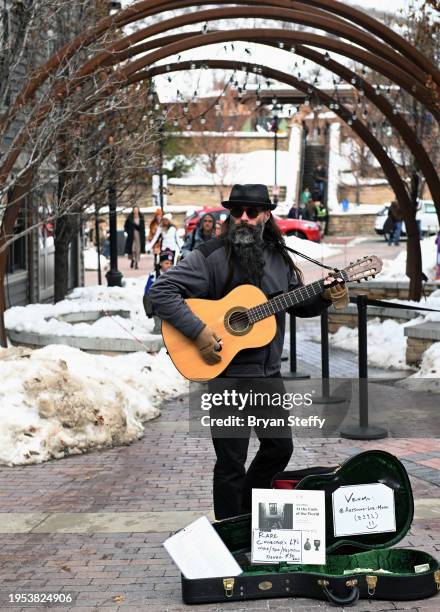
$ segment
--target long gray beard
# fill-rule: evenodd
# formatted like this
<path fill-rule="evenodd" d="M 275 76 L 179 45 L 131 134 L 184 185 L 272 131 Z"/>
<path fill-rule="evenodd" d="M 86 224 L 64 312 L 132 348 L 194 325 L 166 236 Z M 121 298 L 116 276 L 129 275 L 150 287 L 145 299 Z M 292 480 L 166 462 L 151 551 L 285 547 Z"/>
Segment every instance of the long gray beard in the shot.
<path fill-rule="evenodd" d="M 229 230 L 228 237 L 232 245 L 233 251 L 237 258 L 244 273 L 244 282 L 259 286 L 263 277 L 265 264 L 263 250 L 264 242 L 263 238 L 264 224 L 261 223 L 253 226 L 246 224 L 235 224 L 231 223 Z"/>

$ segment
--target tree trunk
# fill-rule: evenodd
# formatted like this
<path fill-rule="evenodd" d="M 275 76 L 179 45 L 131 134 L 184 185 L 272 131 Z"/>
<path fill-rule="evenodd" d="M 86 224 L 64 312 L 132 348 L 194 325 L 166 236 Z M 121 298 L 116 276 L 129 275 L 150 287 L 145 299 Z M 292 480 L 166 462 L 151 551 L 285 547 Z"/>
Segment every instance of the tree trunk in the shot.
<path fill-rule="evenodd" d="M 411 190 L 410 195 L 413 206 L 411 221 L 409 225 L 405 220 L 407 239 L 407 260 L 406 273 L 410 280 L 409 291 L 409 299 L 417 302 L 421 300 L 422 294 L 422 261 L 420 243 L 420 236 L 417 224 L 415 219 L 417 207 L 417 200 L 419 196 L 420 178 L 416 168 L 414 169 L 411 176 Z"/>

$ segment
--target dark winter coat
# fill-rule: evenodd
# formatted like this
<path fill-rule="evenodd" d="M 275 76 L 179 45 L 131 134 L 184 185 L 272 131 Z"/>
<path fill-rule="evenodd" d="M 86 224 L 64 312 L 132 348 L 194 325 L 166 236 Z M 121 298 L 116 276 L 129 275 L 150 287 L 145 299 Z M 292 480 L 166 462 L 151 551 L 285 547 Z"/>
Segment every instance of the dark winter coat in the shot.
<path fill-rule="evenodd" d="M 245 272 L 240 266 L 238 261 L 234 261 L 232 278 L 227 287 L 228 271 L 227 257 L 224 238 L 215 238 L 193 251 L 154 283 L 149 292 L 152 301 L 155 314 L 168 321 L 188 338 L 195 339 L 204 326 L 204 322 L 197 317 L 184 302 L 185 298 L 194 297 L 198 298 L 219 299 L 244 282 Z M 274 339 L 266 346 L 240 351 L 222 375 L 233 377 L 264 377 L 273 375 L 280 371 L 285 329 L 285 312 L 276 313 L 277 329 Z M 265 267 L 261 285 L 262 291 L 269 297 L 295 288 L 298 284 L 295 273 L 278 251 L 268 245 L 264 250 Z M 288 312 L 300 317 L 309 317 L 318 315 L 332 303 L 319 294 L 303 305 L 291 308 Z"/>
<path fill-rule="evenodd" d="M 135 229 L 139 229 L 140 235 L 141 253 L 145 253 L 145 224 L 144 215 L 139 214 L 139 224 L 137 227 L 134 222 L 134 217 L 133 213 L 130 213 L 127 218 L 125 222 L 124 229 L 127 235 L 124 252 L 129 255 L 133 254 L 132 253 L 134 232 Z"/>
<path fill-rule="evenodd" d="M 201 217 L 193 231 L 186 239 L 184 244 L 182 248 L 182 257 L 186 256 L 192 251 L 197 248 L 202 244 L 215 237 L 216 222 L 214 217 L 209 212 Z M 213 222 L 213 228 L 210 236 L 207 236 L 202 233 L 203 223 L 206 217 L 212 218 Z"/>

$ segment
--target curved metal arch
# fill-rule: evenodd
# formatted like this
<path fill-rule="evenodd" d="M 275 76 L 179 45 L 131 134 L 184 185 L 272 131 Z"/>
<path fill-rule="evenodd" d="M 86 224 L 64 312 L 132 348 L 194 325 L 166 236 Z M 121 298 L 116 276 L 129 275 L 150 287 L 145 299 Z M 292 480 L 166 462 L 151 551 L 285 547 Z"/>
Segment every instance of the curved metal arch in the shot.
<path fill-rule="evenodd" d="M 252 16 L 304 25 L 327 32 L 350 41 L 374 53 L 379 53 L 392 64 L 407 72 L 411 69 L 411 74 L 421 85 L 425 87 L 427 74 L 423 71 L 390 48 L 382 45 L 372 36 L 338 18 L 329 17 L 320 12 L 310 14 L 295 10 L 289 9 L 260 6 L 252 8 Z M 87 74 L 107 57 L 112 65 L 129 57 L 131 49 L 136 49 L 133 45 L 148 38 L 167 31 L 202 22 L 219 21 L 225 19 L 249 17 L 249 8 L 244 6 L 229 8 L 226 15 L 224 8 L 213 9 L 181 15 L 141 29 L 113 44 L 82 67 L 81 75 Z"/>
<path fill-rule="evenodd" d="M 403 215 L 407 229 L 408 241 L 408 260 L 412 259 L 414 276 L 410 278 L 410 294 L 413 299 L 419 300 L 421 296 L 421 252 L 418 229 L 412 209 L 412 204 L 404 183 L 395 166 L 379 142 L 369 130 L 358 120 L 354 120 L 350 127 L 369 148 L 380 164 L 402 208 Z M 307 93 L 310 88 L 328 106 L 336 101 L 333 98 L 318 88 L 283 72 L 264 66 L 260 66 L 264 75 L 269 78 L 283 82 Z M 256 64 L 227 60 L 191 60 L 171 65 L 169 72 L 186 69 L 193 63 L 207 64 L 211 67 L 241 69 L 245 67 L 251 68 Z M 165 66 L 157 66 L 152 68 L 134 73 L 127 84 L 133 84 L 155 75 L 168 72 Z M 352 112 L 339 103 L 339 108 L 333 111 L 345 122 L 352 118 Z"/>
<path fill-rule="evenodd" d="M 416 280 L 420 278 L 421 266 L 420 245 L 416 237 L 418 236 L 416 223 L 414 217 L 411 213 L 411 203 L 404 184 L 391 160 L 376 139 L 360 121 L 356 120 L 351 127 L 367 145 L 378 160 L 393 189 L 402 205 L 405 220 L 407 224 L 409 242 L 412 248 L 408 252 L 417 264 L 414 277 L 410 279 L 410 289 L 413 299 L 420 299 L 420 292 Z M 292 76 L 273 69 L 261 66 L 262 72 L 266 76 L 286 83 L 306 92 L 311 88 L 328 105 L 334 101 L 331 97 L 313 86 Z M 114 88 L 120 88 L 150 77 L 153 71 L 167 71 L 165 65 L 134 74 L 124 83 L 118 82 L 114 84 Z M 5 235 L 13 229 L 18 211 L 14 208 L 7 217 L 7 224 L 2 224 L 3 233 L 0 237 L 0 244 Z M 222 67 L 236 66 L 240 68 L 247 65 L 243 62 L 232 62 L 224 60 L 211 60 L 212 65 Z M 336 112 L 344 121 L 348 121 L 352 116 L 352 112 L 341 106 Z M 95 100 L 81 109 L 85 110 L 96 102 Z M 185 66 L 183 62 L 175 67 L 180 70 Z M 247 67 L 252 68 L 254 64 L 248 63 Z M 33 170 L 28 168 L 27 175 Z M 194 63 L 190 61 L 187 65 Z"/>
<path fill-rule="evenodd" d="M 306 44 L 325 49 L 335 52 L 367 65 L 381 73 L 400 86 L 426 106 L 435 117 L 440 121 L 440 110 L 433 102 L 427 103 L 432 98 L 432 94 L 427 88 L 413 82 L 410 75 L 405 73 L 380 57 L 369 52 L 340 41 L 318 35 L 302 32 L 273 29 L 265 29 L 261 31 L 249 29 L 213 32 L 191 37 L 190 41 L 185 40 L 169 44 L 164 48 L 152 52 L 115 72 L 114 79 L 127 78 L 131 73 L 171 56 L 191 49 L 216 43 L 242 40 L 254 42 L 263 42 L 277 40 L 292 44 Z M 156 43 L 160 44 L 160 39 L 156 39 Z"/>
<path fill-rule="evenodd" d="M 302 11 L 309 11 L 314 8 L 326 13 L 335 14 L 362 27 L 382 40 L 392 48 L 398 51 L 428 73 L 432 75 L 436 83 L 440 86 L 440 72 L 434 64 L 401 36 L 377 20 L 369 16 L 365 13 L 353 7 L 334 0 L 307 0 L 307 3 L 290 0 L 241 0 L 236 0 L 233 4 L 249 4 L 251 9 L 256 5 L 262 5 L 277 6 L 281 8 L 296 8 Z M 207 4 L 227 4 L 221 0 L 155 0 L 148 2 L 139 2 L 131 6 L 132 12 L 126 11 L 118 15 L 118 25 L 123 26 L 142 18 L 170 10 L 174 10 L 191 6 L 199 6 Z"/>
<path fill-rule="evenodd" d="M 104 18 L 94 27 L 84 32 L 68 43 L 46 62 L 37 72 L 34 78 L 29 82 L 18 96 L 13 108 L 14 112 L 32 96 L 53 70 L 57 69 L 62 62 L 68 60 L 81 46 L 89 44 L 97 39 L 112 27 L 121 27 L 145 17 L 169 10 L 191 6 L 198 6 L 206 4 L 206 0 L 180 0 L 179 2 L 166 0 L 144 0 L 126 8 L 115 16 Z M 286 0 L 271 0 L 270 5 L 288 9 L 294 6 L 300 10 L 307 11 L 320 10 L 324 12 L 337 14 L 348 20 L 360 25 L 397 50 L 434 78 L 435 83 L 440 87 L 440 71 L 427 58 L 400 36 L 379 22 L 360 11 L 333 0 L 309 0 L 308 4 Z M 257 5 L 267 5 L 267 0 L 254 0 L 249 7 L 251 16 L 252 6 Z M 210 4 L 226 4 L 220 0 L 211 0 Z M 248 4 L 248 0 L 236 0 L 236 4 Z"/>
<path fill-rule="evenodd" d="M 146 49 L 147 45 L 156 48 L 158 44 L 167 44 L 166 50 L 161 49 L 150 54 L 143 58 L 132 63 L 115 74 L 115 79 L 124 78 L 132 72 L 148 64 L 184 49 L 193 48 L 196 41 L 198 46 L 202 46 L 211 40 L 215 36 L 217 42 L 226 38 L 231 39 L 239 39 L 244 37 L 242 33 L 246 33 L 249 40 L 254 41 L 260 41 L 273 42 L 267 39 L 270 32 L 274 39 L 283 40 L 285 37 L 304 40 L 316 44 L 317 40 L 321 42 L 327 40 L 320 36 L 276 30 L 267 30 L 260 32 L 246 30 L 237 32 L 216 32 L 206 35 L 191 36 L 190 44 L 187 42 L 188 34 L 179 34 L 150 41 L 140 48 L 135 46 L 130 52 L 132 54 Z M 5 161 L 0 171 L 0 178 L 4 178 L 6 173 L 10 172 L 18 154 L 13 153 Z M 66 85 L 60 85 L 55 93 L 56 95 L 60 96 L 72 86 L 72 82 Z M 40 109 L 40 116 L 45 113 L 44 109 Z M 367 52 L 362 52 L 369 57 L 372 55 Z M 178 41 L 173 43 L 170 41 Z M 18 141 L 20 145 L 23 143 Z M 170 46 L 175 48 L 170 49 Z"/>
<path fill-rule="evenodd" d="M 356 78 L 355 88 L 364 91 L 366 96 L 380 109 L 402 136 L 405 142 L 417 160 L 426 179 L 440 216 L 440 179 L 425 150 L 418 141 L 415 133 L 401 116 L 394 114 L 393 108 L 386 98 L 378 95 L 367 81 L 346 67 L 331 59 L 325 60 L 324 56 L 308 47 L 300 45 L 296 47 L 296 54 L 312 60 L 349 81 L 353 78 Z M 131 47 L 116 56 L 111 56 L 112 63 L 122 61 L 157 47 L 157 40 L 150 40 L 145 43 Z M 191 37 L 196 33 L 184 33 L 158 39 L 168 45 L 175 36 L 176 41 Z M 159 32 L 167 26 L 174 26 L 178 23 L 173 19 L 155 26 L 153 34 Z M 143 29 L 130 36 L 131 41 L 142 40 L 147 29 Z M 185 25 L 196 22 L 202 17 L 201 12 L 197 15 L 190 15 L 191 19 L 185 21 Z M 207 11 L 203 16 L 203 20 L 209 17 L 215 18 L 219 12 Z M 242 14 L 241 11 L 233 14 Z"/>

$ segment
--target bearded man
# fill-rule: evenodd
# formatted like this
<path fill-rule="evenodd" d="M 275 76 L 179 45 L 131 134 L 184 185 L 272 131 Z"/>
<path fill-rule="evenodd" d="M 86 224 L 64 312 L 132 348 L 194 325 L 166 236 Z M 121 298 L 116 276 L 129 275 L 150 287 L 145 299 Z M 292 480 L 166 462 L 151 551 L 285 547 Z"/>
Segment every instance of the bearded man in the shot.
<path fill-rule="evenodd" d="M 183 301 L 188 298 L 220 299 L 239 285 L 251 284 L 260 288 L 269 299 L 280 293 L 292 290 L 303 283 L 303 275 L 289 255 L 281 233 L 271 213 L 275 206 L 271 201 L 267 187 L 259 184 L 234 185 L 228 200 L 221 204 L 231 212 L 223 225 L 221 237 L 212 239 L 193 251 L 175 267 L 157 280 L 150 292 L 155 314 L 170 323 L 183 334 L 194 341 L 203 359 L 210 365 L 221 361 L 222 340 L 197 317 Z M 215 519 L 222 519 L 251 511 L 251 494 L 253 488 L 269 488 L 274 475 L 286 467 L 294 450 L 290 431 L 281 437 L 268 437 L 261 431 L 255 430 L 261 445 L 246 473 L 245 467 L 250 433 L 249 427 L 242 437 L 212 437 L 217 459 L 214 469 L 213 491 Z M 285 328 L 285 313 L 276 313 L 277 331 L 269 345 L 240 351 L 221 375 L 222 379 L 232 378 L 245 381 L 251 379 L 281 379 L 280 370 Z M 328 286 L 322 294 L 316 296 L 301 306 L 292 307 L 288 312 L 300 317 L 310 317 L 318 315 L 333 302 L 338 308 L 348 304 L 348 291 L 343 283 L 336 283 L 334 278 L 328 276 L 325 282 Z"/>

